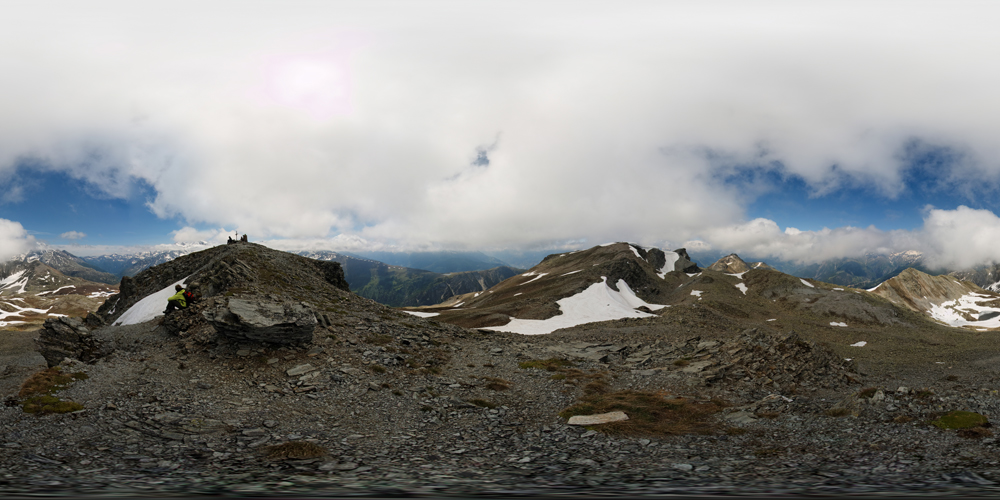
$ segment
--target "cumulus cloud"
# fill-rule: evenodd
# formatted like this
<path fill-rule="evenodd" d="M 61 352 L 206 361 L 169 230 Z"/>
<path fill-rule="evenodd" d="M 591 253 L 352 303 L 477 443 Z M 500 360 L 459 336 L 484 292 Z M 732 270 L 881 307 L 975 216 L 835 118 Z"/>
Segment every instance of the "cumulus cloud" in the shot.
<path fill-rule="evenodd" d="M 237 240 L 236 231 L 229 231 L 223 228 L 205 230 L 201 230 L 191 227 L 186 227 L 172 232 L 172 238 L 175 243 L 194 243 L 203 242 L 215 244 L 226 242 L 229 236 Z"/>
<path fill-rule="evenodd" d="M 13 78 L 0 94 L 0 174 L 17 166 L 62 171 L 111 197 L 128 197 L 140 182 L 154 189 L 147 207 L 161 217 L 178 217 L 193 227 L 238 227 L 256 239 L 288 239 L 291 244 L 366 242 L 391 247 L 487 248 L 623 240 L 671 246 L 690 238 L 736 244 L 797 259 L 809 255 L 893 247 L 909 236 L 853 227 L 790 234 L 759 220 L 743 224 L 746 204 L 769 187 L 767 180 L 751 186 L 742 172 L 767 172 L 803 180 L 816 194 L 858 185 L 890 199 L 903 193 L 918 143 L 956 152 L 942 168 L 949 186 L 995 187 L 1000 176 L 1000 116 L 980 111 L 1000 106 L 1000 68 L 992 63 L 1000 35 L 991 22 L 1000 6 L 955 2 L 898 7 L 889 3 L 812 2 L 592 5 L 569 10 L 557 3 L 532 6 L 530 14 L 511 3 L 382 4 L 301 2 L 296 5 L 173 2 L 154 7 L 125 2 L 62 5 L 63 16 L 51 16 L 46 6 L 23 3 L 8 9 L 0 22 L 0 55 Z M 173 233 L 174 241 L 216 240 L 223 233 L 185 228 Z"/>
<path fill-rule="evenodd" d="M 789 227 L 782 230 L 775 221 L 762 218 L 739 224 L 715 228 L 705 231 L 705 238 L 686 242 L 689 248 L 705 251 L 715 249 L 740 253 L 757 258 L 770 258 L 801 263 L 815 263 L 843 257 L 858 257 L 869 253 L 882 254 L 913 250 L 923 253 L 925 265 L 933 269 L 963 269 L 982 264 L 1000 262 L 1000 218 L 991 211 L 960 206 L 953 210 L 926 208 L 922 227 L 912 230 L 883 231 L 872 226 L 865 228 L 845 227 L 812 231 L 803 231 Z"/>
<path fill-rule="evenodd" d="M 26 252 L 35 246 L 35 240 L 33 236 L 30 236 L 20 223 L 4 219 L 0 219 L 0 262 L 14 256 Z"/>
<path fill-rule="evenodd" d="M 85 238 L 86 234 L 82 232 L 74 231 L 64 232 L 64 233 L 60 234 L 60 238 L 71 240 L 76 240 Z"/>

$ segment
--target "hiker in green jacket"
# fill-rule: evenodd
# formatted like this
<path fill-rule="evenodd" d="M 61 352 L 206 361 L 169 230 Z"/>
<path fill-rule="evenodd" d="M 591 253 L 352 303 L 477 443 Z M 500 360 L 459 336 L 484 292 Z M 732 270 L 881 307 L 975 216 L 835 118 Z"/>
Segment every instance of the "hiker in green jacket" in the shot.
<path fill-rule="evenodd" d="M 187 299 L 184 288 L 179 284 L 175 286 L 176 294 L 168 298 L 168 303 L 164 314 L 168 314 L 177 309 L 182 309 L 187 307 Z"/>

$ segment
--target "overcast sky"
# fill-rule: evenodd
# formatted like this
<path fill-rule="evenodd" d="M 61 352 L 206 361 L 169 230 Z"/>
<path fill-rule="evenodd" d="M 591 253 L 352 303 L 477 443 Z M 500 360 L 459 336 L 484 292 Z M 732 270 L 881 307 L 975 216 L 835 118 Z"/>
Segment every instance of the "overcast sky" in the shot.
<path fill-rule="evenodd" d="M 1000 4 L 993 2 L 724 2 L 250 1 L 227 2 L 5 2 L 0 25 L 0 252 L 9 256 L 40 240 L 83 254 L 140 245 L 222 239 L 235 230 L 278 247 L 362 250 L 576 248 L 623 240 L 666 248 L 685 246 L 803 262 L 880 251 L 921 250 L 935 264 L 960 267 L 1000 258 L 1000 64 Z"/>

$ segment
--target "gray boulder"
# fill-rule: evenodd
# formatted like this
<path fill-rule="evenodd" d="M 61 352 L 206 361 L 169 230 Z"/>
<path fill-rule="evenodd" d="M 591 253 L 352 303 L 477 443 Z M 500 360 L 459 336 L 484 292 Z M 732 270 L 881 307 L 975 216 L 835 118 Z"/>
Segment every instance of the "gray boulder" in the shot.
<path fill-rule="evenodd" d="M 49 367 L 57 366 L 66 358 L 76 359 L 85 362 L 91 363 L 109 354 L 111 349 L 101 343 L 91 332 L 80 318 L 59 317 L 46 319 L 36 343 L 40 354 L 44 357 Z"/>
<path fill-rule="evenodd" d="M 250 299 L 230 298 L 217 306 L 202 312 L 203 317 L 221 334 L 236 340 L 249 340 L 277 344 L 299 344 L 311 342 L 313 333 L 317 325 L 316 315 L 311 309 L 301 303 L 268 301 L 261 299 Z"/>

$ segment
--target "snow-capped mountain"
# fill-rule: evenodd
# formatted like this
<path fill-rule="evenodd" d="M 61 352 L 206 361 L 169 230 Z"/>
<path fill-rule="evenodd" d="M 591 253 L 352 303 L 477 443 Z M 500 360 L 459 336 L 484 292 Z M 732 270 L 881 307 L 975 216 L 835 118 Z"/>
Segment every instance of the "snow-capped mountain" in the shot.
<path fill-rule="evenodd" d="M 182 243 L 163 248 L 127 254 L 112 254 L 96 256 L 82 257 L 84 261 L 113 275 L 119 280 L 124 276 L 133 276 L 150 267 L 171 261 L 181 256 L 202 250 L 214 246 L 206 242 Z"/>
<path fill-rule="evenodd" d="M 52 248 L 40 243 L 37 248 L 26 253 L 18 255 L 0 264 L 0 278 L 4 278 L 15 272 L 23 269 L 31 262 L 38 261 L 58 270 L 66 276 L 78 277 L 90 281 L 111 284 L 118 284 L 119 277 L 98 268 L 81 258 L 62 250 Z"/>

